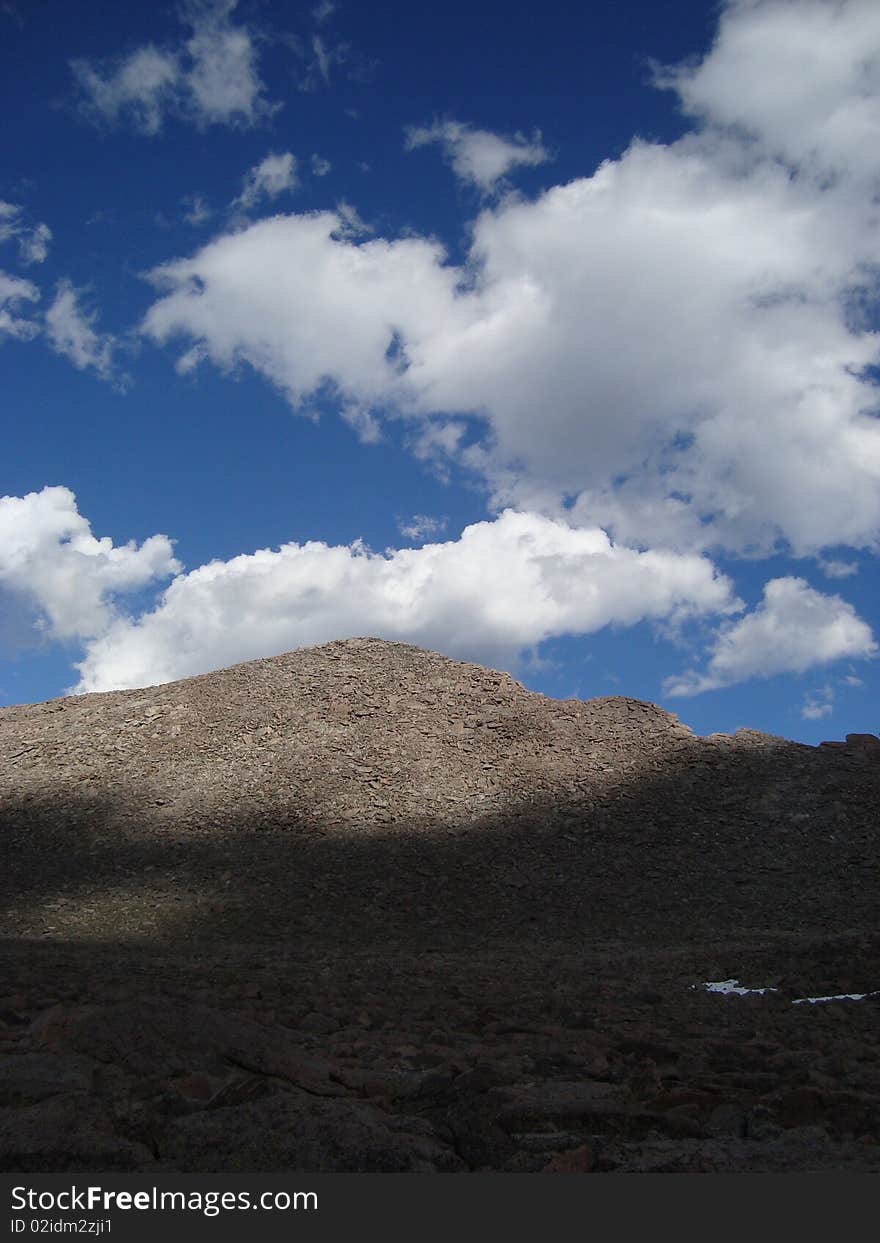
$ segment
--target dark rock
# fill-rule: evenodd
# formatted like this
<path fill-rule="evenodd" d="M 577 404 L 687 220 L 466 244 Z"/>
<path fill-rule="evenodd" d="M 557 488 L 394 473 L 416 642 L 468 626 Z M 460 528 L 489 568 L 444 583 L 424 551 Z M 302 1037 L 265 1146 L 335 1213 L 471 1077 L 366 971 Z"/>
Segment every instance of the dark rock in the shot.
<path fill-rule="evenodd" d="M 71 1048 L 103 1062 L 115 1062 L 129 1072 L 140 1075 L 153 1074 L 167 1079 L 196 1072 L 222 1073 L 232 1066 L 282 1079 L 313 1092 L 329 1096 L 343 1094 L 345 1089 L 331 1078 L 334 1068 L 331 1063 L 304 1055 L 285 1028 L 271 1028 L 203 1006 L 168 1003 L 162 1007 L 125 1003 L 91 1011 L 82 1017 L 68 1036 Z"/>
<path fill-rule="evenodd" d="M 304 1016 L 297 1025 L 300 1030 L 317 1034 L 329 1034 L 338 1030 L 341 1024 L 338 1020 L 323 1014 L 313 1012 Z"/>
<path fill-rule="evenodd" d="M 449 1146 L 440 1142 L 420 1119 L 391 1118 L 363 1102 L 324 1100 L 294 1091 L 249 1104 L 192 1115 L 172 1123 L 161 1141 L 162 1166 L 185 1172 L 212 1172 L 219 1168 L 237 1172 L 331 1173 L 362 1172 L 416 1173 L 451 1172 L 464 1167 Z"/>
<path fill-rule="evenodd" d="M 129 1141 L 114 1134 L 111 1119 L 96 1105 L 81 1095 L 56 1097 L 22 1108 L 0 1108 L 0 1167 L 6 1173 L 46 1173 L 132 1171 L 148 1167 L 153 1161 L 153 1153 L 146 1145 Z"/>
<path fill-rule="evenodd" d="M 873 734 L 867 733 L 851 733 L 846 735 L 846 744 L 847 748 L 869 754 L 873 754 L 880 757 L 880 738 Z"/>
<path fill-rule="evenodd" d="M 716 1107 L 710 1115 L 706 1124 L 706 1131 L 708 1135 L 718 1137 L 732 1136 L 738 1138 L 745 1138 L 748 1133 L 748 1123 L 745 1111 L 737 1105 L 731 1104 L 723 1104 Z"/>
<path fill-rule="evenodd" d="M 71 1055 L 63 1056 L 39 1053 L 21 1053 L 0 1060 L 0 1106 L 31 1104 L 54 1096 L 76 1092 L 88 1093 L 91 1089 L 95 1063 L 88 1059 Z"/>
<path fill-rule="evenodd" d="M 595 1156 L 592 1148 L 586 1145 L 580 1145 L 579 1147 L 562 1152 L 553 1157 L 543 1168 L 542 1173 L 589 1173 L 593 1171 L 595 1163 Z"/>

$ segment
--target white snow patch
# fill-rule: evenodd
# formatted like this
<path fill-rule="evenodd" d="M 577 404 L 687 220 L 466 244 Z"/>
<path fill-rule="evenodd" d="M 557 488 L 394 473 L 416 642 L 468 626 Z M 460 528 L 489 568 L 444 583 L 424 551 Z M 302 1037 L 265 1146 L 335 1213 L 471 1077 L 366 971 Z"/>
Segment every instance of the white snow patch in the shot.
<path fill-rule="evenodd" d="M 701 985 L 706 991 L 726 995 L 761 995 L 779 990 L 774 987 L 750 988 L 740 985 L 736 978 L 721 981 L 705 982 Z M 792 1004 L 812 1004 L 845 1000 L 859 1001 L 871 997 L 880 995 L 880 989 L 865 993 L 854 993 L 800 998 L 793 1000 Z M 698 985 L 691 985 L 692 989 L 696 989 Z"/>
<path fill-rule="evenodd" d="M 737 979 L 729 979 L 724 981 L 706 982 L 702 985 L 707 991 L 728 995 L 733 994 L 741 996 L 755 994 L 763 994 L 779 990 L 770 987 L 758 988 L 749 988 L 740 985 Z"/>
<path fill-rule="evenodd" d="M 833 1001 L 848 1000 L 857 1001 L 880 994 L 880 990 L 873 990 L 875 991 L 860 994 L 856 993 L 832 995 L 815 997 L 807 997 L 794 1000 L 791 1004 L 813 1004 Z"/>

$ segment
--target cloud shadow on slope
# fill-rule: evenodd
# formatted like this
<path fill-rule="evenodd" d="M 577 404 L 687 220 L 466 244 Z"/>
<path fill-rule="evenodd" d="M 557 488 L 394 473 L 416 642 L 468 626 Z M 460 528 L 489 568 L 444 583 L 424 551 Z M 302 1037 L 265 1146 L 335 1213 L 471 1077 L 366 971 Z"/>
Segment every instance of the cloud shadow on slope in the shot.
<path fill-rule="evenodd" d="M 651 775 L 622 783 L 615 798 L 599 803 L 547 797 L 494 809 L 468 823 L 331 828 L 310 822 L 227 823 L 183 828 L 174 824 L 173 807 L 156 809 L 144 794 L 142 821 L 119 828 L 114 800 L 77 795 L 63 805 L 37 799 L 7 808 L 0 817 L 8 857 L 0 887 L 0 909 L 8 937 L 154 943 L 169 947 L 228 941 L 295 945 L 331 952 L 376 949 L 475 951 L 490 944 L 511 946 L 568 943 L 574 949 L 604 940 L 647 945 L 768 933 L 829 935 L 878 928 L 880 839 L 875 822 L 880 765 L 802 747 L 775 761 L 772 747 L 726 754 L 700 766 L 670 758 Z"/>

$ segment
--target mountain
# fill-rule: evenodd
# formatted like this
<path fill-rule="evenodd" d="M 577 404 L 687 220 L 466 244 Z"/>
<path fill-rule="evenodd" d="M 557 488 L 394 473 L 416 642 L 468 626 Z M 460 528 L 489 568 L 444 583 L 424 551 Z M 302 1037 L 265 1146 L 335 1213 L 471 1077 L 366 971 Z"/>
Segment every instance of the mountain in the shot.
<path fill-rule="evenodd" d="M 794 1168 L 880 1168 L 859 1136 L 880 1122 L 880 1082 L 859 1032 L 873 1000 L 847 1003 L 855 1070 L 832 1068 L 841 1029 L 790 1004 L 812 990 L 871 993 L 880 986 L 877 916 L 880 742 L 865 735 L 815 749 L 748 730 L 701 739 L 659 706 L 623 697 L 556 701 L 528 691 L 508 675 L 398 643 L 353 638 L 146 689 L 79 696 L 0 710 L 0 814 L 5 860 L 0 887 L 7 1081 L 0 1079 L 0 1153 L 9 1169 L 422 1169 L 669 1168 Z M 798 1123 L 823 1118 L 830 1091 L 857 1097 L 826 1127 L 827 1153 L 805 1157 Z M 723 998 L 692 987 L 752 966 L 756 984 L 778 981 L 774 995 Z M 799 1107 L 784 1094 L 803 1090 L 805 1065 L 824 1067 Z M 118 1083 L 148 1093 L 141 1107 L 122 1106 Z M 785 1074 L 758 1069 L 800 1049 Z M 753 1058 L 732 1051 L 746 1030 Z M 302 1146 L 277 1146 L 293 1126 Z"/>

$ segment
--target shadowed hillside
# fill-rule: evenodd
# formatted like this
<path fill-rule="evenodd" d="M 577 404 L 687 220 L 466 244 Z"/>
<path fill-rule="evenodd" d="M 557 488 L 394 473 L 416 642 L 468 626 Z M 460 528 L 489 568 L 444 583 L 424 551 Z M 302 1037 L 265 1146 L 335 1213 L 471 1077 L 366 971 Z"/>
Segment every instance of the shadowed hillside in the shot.
<path fill-rule="evenodd" d="M 801 1066 L 787 1088 L 814 1092 L 788 1117 L 774 1076 L 711 1066 L 712 1021 L 722 1015 L 728 1048 L 743 1040 L 806 1048 L 812 1065 L 823 1024 L 789 1003 L 800 990 L 871 991 L 876 988 L 880 759 L 870 740 L 814 749 L 750 731 L 702 739 L 657 706 L 621 697 L 559 702 L 527 691 L 507 675 L 400 644 L 364 639 L 332 643 L 154 688 L 71 698 L 0 710 L 0 815 L 5 863 L 0 884 L 9 1065 L 29 1068 L 31 1088 L 10 1088 L 0 1132 L 10 1168 L 148 1168 L 362 1168 L 358 1126 L 374 1135 L 380 1169 L 546 1168 L 558 1154 L 589 1149 L 591 1168 L 857 1168 L 873 1158 L 869 1145 L 838 1152 L 880 1121 L 880 1086 L 870 1048 L 857 1043 L 858 1083 L 842 1086 L 826 1064 L 815 1083 Z M 316 1074 L 333 1106 L 304 1150 L 282 1151 L 268 1141 L 282 1115 L 305 1134 L 299 1094 L 315 1090 Z M 746 970 L 748 964 L 780 980 L 780 997 L 720 999 L 696 994 L 690 984 Z M 848 1123 L 825 1127 L 826 1148 L 805 1157 L 797 1121 L 822 1119 L 829 1085 L 859 1097 Z M 98 1085 L 93 1072 L 106 1065 L 155 1087 L 145 1122 Z M 535 1079 L 581 1102 L 523 1120 L 507 1098 Z M 83 1143 L 56 1152 L 46 1137 L 88 1099 Z M 211 1127 L 220 1107 L 234 1109 L 242 1144 L 221 1153 Z M 135 1066 L 126 1050 L 145 1024 L 144 997 L 156 1029 Z M 701 1061 L 678 1047 L 688 1026 L 703 1029 Z M 407 1101 L 407 1142 L 385 1133 Z M 710 1119 L 723 1105 L 738 1111 L 730 1135 Z M 675 1148 L 645 1165 L 652 1132 Z M 173 1086 L 184 1073 L 201 1077 L 195 1098 Z M 763 1141 L 746 1120 L 756 1108 L 770 1119 Z M 552 1125 L 564 1139 L 512 1141 Z M 109 1124 L 117 1145 L 87 1154 Z"/>

